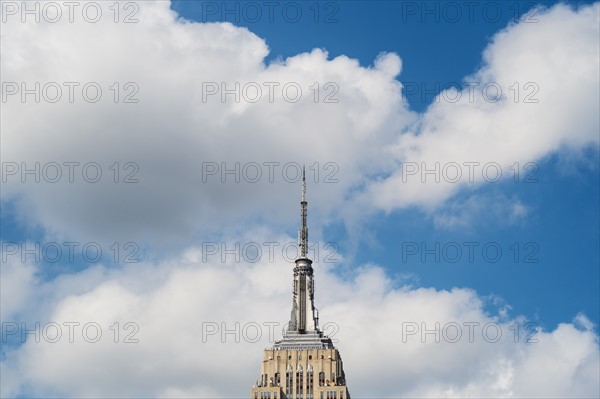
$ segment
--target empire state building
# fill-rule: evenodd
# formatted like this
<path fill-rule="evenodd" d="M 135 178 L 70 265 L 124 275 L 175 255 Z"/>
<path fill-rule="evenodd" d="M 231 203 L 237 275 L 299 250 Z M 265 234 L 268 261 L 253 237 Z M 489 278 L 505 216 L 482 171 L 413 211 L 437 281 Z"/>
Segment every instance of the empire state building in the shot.
<path fill-rule="evenodd" d="M 251 399 L 351 399 L 346 384 L 342 360 L 338 351 L 334 346 L 330 338 L 324 335 L 319 329 L 318 311 L 314 305 L 314 280 L 312 262 L 307 256 L 308 239 L 307 218 L 306 183 L 303 169 L 301 211 L 302 226 L 299 233 L 300 257 L 295 261 L 293 287 L 293 297 L 290 321 L 282 339 L 274 343 L 273 347 L 264 351 L 260 377 L 251 390 Z"/>

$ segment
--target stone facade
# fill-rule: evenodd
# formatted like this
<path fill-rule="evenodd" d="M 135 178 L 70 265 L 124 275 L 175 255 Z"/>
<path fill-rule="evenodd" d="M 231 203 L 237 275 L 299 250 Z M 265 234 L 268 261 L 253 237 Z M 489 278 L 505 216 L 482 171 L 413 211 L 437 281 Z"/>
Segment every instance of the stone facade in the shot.
<path fill-rule="evenodd" d="M 261 379 L 252 389 L 250 399 L 351 399 L 346 386 L 342 360 L 337 349 L 265 349 L 261 370 Z"/>

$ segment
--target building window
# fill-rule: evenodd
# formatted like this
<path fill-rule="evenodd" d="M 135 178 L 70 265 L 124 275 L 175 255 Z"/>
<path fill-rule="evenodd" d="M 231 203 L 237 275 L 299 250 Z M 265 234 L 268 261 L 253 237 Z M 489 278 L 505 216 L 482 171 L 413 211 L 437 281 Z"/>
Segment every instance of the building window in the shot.
<path fill-rule="evenodd" d="M 312 365 L 309 365 L 308 369 L 307 370 L 307 399 L 313 399 L 314 390 L 314 386 L 313 371 Z"/>
<path fill-rule="evenodd" d="M 275 386 L 280 386 L 280 374 L 278 371 L 276 374 L 275 372 L 274 382 Z"/>
<path fill-rule="evenodd" d="M 319 375 L 319 386 L 324 386 L 325 384 L 325 374 L 324 372 L 320 372 Z"/>
<path fill-rule="evenodd" d="M 291 368 L 291 366 L 289 366 L 287 371 L 286 374 L 286 399 L 291 399 L 292 397 L 293 383 L 293 372 Z"/>
<path fill-rule="evenodd" d="M 296 397 L 297 399 L 301 399 L 303 396 L 303 387 L 304 383 L 303 372 L 302 368 L 299 364 L 298 369 L 296 375 Z"/>

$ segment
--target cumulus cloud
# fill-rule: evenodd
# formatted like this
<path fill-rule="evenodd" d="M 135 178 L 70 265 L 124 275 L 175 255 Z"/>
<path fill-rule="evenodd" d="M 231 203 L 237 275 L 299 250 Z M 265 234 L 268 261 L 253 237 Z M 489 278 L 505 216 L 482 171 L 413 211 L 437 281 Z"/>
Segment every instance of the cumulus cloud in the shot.
<path fill-rule="evenodd" d="M 100 240 L 107 237 L 150 242 L 155 245 L 175 244 L 199 231 L 203 233 L 267 215 L 274 220 L 291 220 L 289 210 L 284 208 L 297 193 L 297 168 L 290 162 L 306 163 L 311 183 L 321 186 L 310 194 L 320 205 L 312 211 L 325 216 L 343 201 L 348 190 L 365 178 L 364 173 L 377 172 L 386 164 L 379 150 L 391 141 L 402 125 L 416 117 L 402 102 L 400 82 L 394 80 L 402 65 L 396 54 L 383 54 L 368 68 L 345 56 L 329 59 L 327 52 L 318 49 L 264 65 L 268 49 L 264 41 L 246 29 L 226 23 L 194 23 L 179 19 L 168 2 L 141 2 L 136 24 L 116 24 L 108 17 L 93 25 L 84 21 L 31 24 L 21 24 L 18 18 L 10 18 L 3 29 L 2 77 L 8 82 L 25 82 L 29 89 L 37 82 L 79 82 L 74 103 L 67 101 L 67 88 L 59 103 L 35 102 L 31 95 L 24 105 L 17 94 L 8 98 L 4 108 L 2 159 L 31 167 L 56 162 L 62 166 L 64 177 L 57 183 L 48 183 L 43 176 L 37 185 L 30 174 L 26 184 L 22 184 L 20 171 L 8 177 L 1 196 L 4 201 L 17 198 L 17 209 L 32 224 L 41 225 L 49 234 Z M 80 92 L 85 82 L 97 82 L 103 90 L 102 100 L 92 104 L 85 102 Z M 98 162 L 104 175 L 98 183 L 89 183 L 80 176 L 86 162 Z M 67 181 L 65 162 L 78 162 L 74 184 Z M 139 184 L 115 184 L 115 162 L 119 162 L 120 182 L 130 174 Z M 214 175 L 203 175 L 203 162 L 214 162 L 220 170 Z M 235 169 L 238 162 L 238 176 L 227 174 L 227 185 L 221 182 L 221 169 Z M 234 94 L 221 99 L 221 88 L 232 90 L 240 84 L 238 103 Z M 119 82 L 121 98 L 115 105 L 113 82 Z M 123 103 L 124 96 L 134 92 L 138 103 Z M 256 85 L 263 93 L 259 102 L 245 101 L 254 97 Z M 254 184 L 255 164 L 260 165 L 262 177 Z M 214 83 L 220 93 L 207 96 Z M 303 92 L 295 102 L 296 86 Z M 125 88 L 127 81 L 137 85 Z"/>
<path fill-rule="evenodd" d="M 493 195 L 482 195 L 474 194 L 465 199 L 456 198 L 447 202 L 443 209 L 439 209 L 431 212 L 431 216 L 436 227 L 450 230 L 471 228 L 469 227 L 476 225 L 475 220 L 488 220 L 496 225 L 504 223 L 515 224 L 526 220 L 529 210 L 530 209 L 518 199 L 499 194 Z"/>
<path fill-rule="evenodd" d="M 41 299 L 50 303 L 41 319 L 40 343 L 30 335 L 27 342 L 6 352 L 3 361 L 2 397 L 17 395 L 71 397 L 234 397 L 246 395 L 259 374 L 262 350 L 280 337 L 291 305 L 290 283 L 292 266 L 279 255 L 270 262 L 266 256 L 256 263 L 236 262 L 231 255 L 224 263 L 217 257 L 203 261 L 201 248 L 191 248 L 168 263 L 128 265 L 121 270 L 105 269 L 100 273 L 90 269 L 79 275 L 64 276 L 61 282 L 33 282 L 26 288 L 31 291 L 60 292 L 58 296 L 45 295 Z M 551 331 L 534 331 L 521 316 L 508 316 L 505 305 L 494 314 L 483 309 L 488 301 L 469 289 L 440 290 L 396 285 L 378 265 L 365 265 L 348 279 L 340 279 L 336 264 L 323 263 L 316 266 L 317 305 L 320 310 L 321 324 L 337 343 L 343 357 L 352 395 L 359 397 L 528 397 L 598 397 L 598 337 L 588 319 L 583 314 Z M 85 342 L 82 326 L 94 321 L 102 330 L 102 338 L 96 343 Z M 63 337 L 53 344 L 54 330 L 43 328 L 53 322 L 62 326 Z M 69 342 L 67 322 L 78 322 L 73 334 L 73 342 Z M 96 328 L 90 328 L 87 337 L 92 340 L 96 337 Z M 78 288 L 85 280 L 89 288 L 83 291 Z M 121 335 L 115 339 L 115 322 Z M 138 343 L 127 343 L 127 339 L 138 339 Z M 268 323 L 278 323 L 271 331 Z M 290 237 L 280 237 L 284 243 Z"/>
<path fill-rule="evenodd" d="M 0 312 L 4 319 L 10 319 L 21 311 L 31 299 L 30 297 L 31 293 L 29 289 L 33 284 L 35 280 L 35 267 L 31 264 L 23 263 L 17 258 L 11 257 L 11 258 L 2 259 L 2 279 L 1 283 L 2 301 L 0 304 Z M 4 247 L 2 253 L 4 256 Z"/>
<path fill-rule="evenodd" d="M 440 101 L 418 116 L 402 98 L 401 59 L 395 54 L 383 53 L 368 67 L 343 55 L 332 59 L 321 49 L 265 64 L 268 48 L 263 39 L 244 28 L 227 23 L 196 23 L 179 18 L 167 2 L 141 2 L 136 24 L 115 23 L 108 17 L 93 25 L 78 17 L 72 24 L 64 17 L 57 23 L 20 23 L 19 14 L 3 23 L 3 80 L 19 85 L 19 94 L 7 95 L 2 120 L 2 159 L 19 169 L 3 183 L 2 202 L 14 201 L 17 212 L 28 224 L 40 226 L 51 237 L 103 240 L 133 240 L 163 247 L 178 246 L 196 234 L 206 235 L 268 217 L 271 223 L 290 223 L 292 214 L 284 207 L 297 195 L 290 183 L 298 174 L 293 164 L 284 172 L 283 166 L 290 162 L 307 163 L 311 180 L 320 186 L 311 192 L 319 224 L 342 218 L 350 225 L 356 217 L 350 211 L 358 201 L 366 211 L 389 210 L 414 205 L 431 210 L 465 187 L 485 185 L 479 167 L 471 184 L 467 180 L 464 162 L 497 163 L 507 179 L 509 166 L 538 160 L 564 146 L 578 148 L 597 142 L 598 121 L 595 113 L 598 107 L 597 4 L 575 10 L 560 4 L 540 14 L 538 24 L 515 23 L 497 34 L 483 54 L 483 66 L 464 81 L 475 81 L 473 100 L 468 89 L 443 92 L 439 98 L 462 96 L 458 102 Z M 424 168 L 432 168 L 434 162 L 460 164 L 464 177 L 457 183 L 401 179 L 406 162 L 425 163 Z M 96 104 L 85 101 L 81 89 L 90 81 L 102 88 L 102 96 Z M 91 162 L 99 163 L 103 177 L 95 184 L 83 179 L 83 167 Z M 482 97 L 482 87 L 490 83 L 498 84 L 504 96 L 496 103 Z M 41 100 L 38 104 L 31 93 L 21 102 L 21 82 L 30 90 L 39 81 Z M 54 97 L 55 85 L 43 90 L 50 81 L 62 87 L 62 98 L 54 104 L 44 99 Z M 40 183 L 30 174 L 21 179 L 22 170 L 35 168 L 39 162 Z M 220 183 L 222 169 L 235 169 L 238 162 L 238 184 L 234 173 L 226 176 L 227 184 Z M 282 90 L 290 82 L 303 90 L 298 102 L 290 102 L 296 86 Z M 233 89 L 239 84 L 239 103 L 232 93 L 221 99 L 222 89 Z M 62 177 L 57 183 L 49 183 L 56 174 L 52 161 L 61 165 Z M 215 162 L 220 170 L 207 176 L 204 162 Z M 74 183 L 69 182 L 69 168 L 64 162 L 74 162 Z M 69 101 L 69 82 L 76 82 L 73 104 Z M 256 171 L 254 161 L 260 166 L 261 179 L 252 184 Z M 514 83 L 519 83 L 519 100 L 514 102 Z M 97 168 L 94 164 L 85 176 L 94 178 Z M 278 162 L 271 179 L 269 162 Z M 524 102 L 532 92 L 537 103 Z M 258 87 L 263 95 L 253 103 Z M 128 95 L 138 103 L 123 103 Z M 140 182 L 122 183 L 129 178 Z"/>
<path fill-rule="evenodd" d="M 598 144 L 599 123 L 596 112 L 600 106 L 597 94 L 600 90 L 598 44 L 598 3 L 575 10 L 563 3 L 541 12 L 538 23 L 522 23 L 512 24 L 495 35 L 483 54 L 483 66 L 472 75 L 464 79 L 464 90 L 452 88 L 440 93 L 420 119 L 418 127 L 411 133 L 400 135 L 394 147 L 394 154 L 400 162 L 410 163 L 409 169 L 398 168 L 391 176 L 370 186 L 366 201 L 373 201 L 380 207 L 388 210 L 403 206 L 418 205 L 430 208 L 438 206 L 462 188 L 496 183 L 502 177 L 515 178 L 515 170 L 519 170 L 521 175 L 534 173 L 535 162 L 563 148 L 575 149 Z M 437 170 L 437 172 L 426 174 L 426 170 Z"/>

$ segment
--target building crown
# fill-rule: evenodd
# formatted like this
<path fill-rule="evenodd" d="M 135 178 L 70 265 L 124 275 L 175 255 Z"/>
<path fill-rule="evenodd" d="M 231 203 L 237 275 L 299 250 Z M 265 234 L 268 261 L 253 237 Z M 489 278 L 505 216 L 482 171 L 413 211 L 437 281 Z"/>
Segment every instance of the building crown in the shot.
<path fill-rule="evenodd" d="M 319 319 L 318 311 L 314 305 L 314 280 L 312 262 L 308 257 L 308 238 L 307 215 L 306 184 L 305 168 L 303 166 L 301 193 L 301 227 L 298 234 L 298 238 L 300 249 L 300 257 L 296 259 L 293 271 L 293 298 L 290 322 L 282 340 L 276 342 L 274 348 L 278 349 L 303 348 L 334 348 L 331 340 L 320 331 L 318 323 Z"/>

